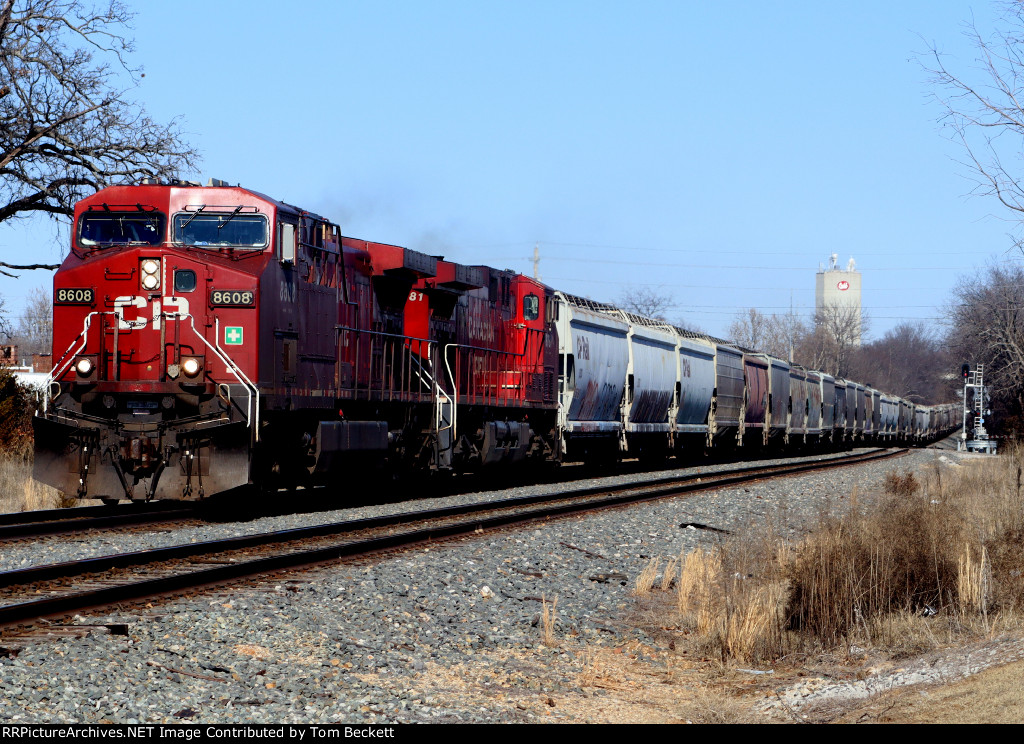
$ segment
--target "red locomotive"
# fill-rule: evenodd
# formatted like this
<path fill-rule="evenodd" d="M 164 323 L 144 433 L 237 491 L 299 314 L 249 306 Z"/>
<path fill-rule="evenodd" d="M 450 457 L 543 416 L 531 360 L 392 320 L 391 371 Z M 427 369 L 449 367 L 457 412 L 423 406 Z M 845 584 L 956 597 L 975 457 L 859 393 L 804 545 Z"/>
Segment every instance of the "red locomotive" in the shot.
<path fill-rule="evenodd" d="M 678 452 L 745 446 L 780 450 L 849 447 L 859 442 L 915 442 L 931 439 L 955 425 L 951 406 L 921 406 L 750 350 L 554 290 L 515 272 L 458 264 L 405 248 L 344 237 L 329 220 L 250 190 L 213 181 L 205 187 L 188 183 L 109 187 L 76 205 L 71 252 L 54 278 L 54 368 L 36 418 L 35 478 L 80 498 L 192 499 L 250 484 L 268 488 L 325 482 L 335 475 L 385 467 L 389 472 L 466 469 L 527 461 L 612 460 L 625 453 L 658 458 Z"/>
<path fill-rule="evenodd" d="M 460 265 L 404 248 L 342 237 L 338 226 L 316 215 L 252 191 L 212 181 L 207 187 L 186 183 L 109 187 L 76 205 L 71 252 L 54 279 L 54 368 L 42 408 L 36 418 L 35 478 L 78 497 L 195 499 L 244 484 L 293 484 L 326 480 L 355 458 L 363 466 L 375 460 L 394 469 L 451 468 L 521 460 L 532 454 L 551 456 L 554 450 L 557 352 L 550 312 L 551 289 L 514 272 Z"/>

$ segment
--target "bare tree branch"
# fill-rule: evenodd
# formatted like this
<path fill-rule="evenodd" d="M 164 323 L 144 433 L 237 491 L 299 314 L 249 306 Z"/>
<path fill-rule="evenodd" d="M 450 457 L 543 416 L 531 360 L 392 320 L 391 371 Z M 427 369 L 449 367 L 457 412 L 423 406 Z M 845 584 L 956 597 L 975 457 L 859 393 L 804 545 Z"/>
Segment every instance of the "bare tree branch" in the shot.
<path fill-rule="evenodd" d="M 670 294 L 661 294 L 645 287 L 630 287 L 622 293 L 615 304 L 625 310 L 634 314 L 660 321 L 667 322 L 667 312 L 675 306 L 675 304 Z"/>
<path fill-rule="evenodd" d="M 1014 417 L 1024 417 L 1024 268 L 1008 264 L 992 266 L 975 277 L 962 279 L 954 291 L 954 297 L 946 311 L 950 329 L 948 343 L 954 358 L 961 362 L 984 364 L 986 386 L 990 388 L 997 408 Z M 1018 426 L 1024 422 L 1018 418 Z"/>
<path fill-rule="evenodd" d="M 198 154 L 184 141 L 176 120 L 164 125 L 153 121 L 139 104 L 129 97 L 129 91 L 137 86 L 144 74 L 127 63 L 133 46 L 125 34 L 133 14 L 118 0 L 0 0 L 0 224 L 39 213 L 63 219 L 72 215 L 75 202 L 110 184 L 135 182 L 148 176 L 167 180 L 193 168 Z M 49 268 L 46 264 L 18 266 L 0 263 L 12 269 Z"/>
<path fill-rule="evenodd" d="M 970 193 L 996 197 L 1001 204 L 1016 215 L 1015 220 L 1024 224 L 1024 188 L 1018 166 L 1024 139 L 1024 11 L 1024 0 L 1014 0 L 1005 4 L 1002 20 L 1006 28 L 985 36 L 972 21 L 963 32 L 978 53 L 973 68 L 962 72 L 954 71 L 947 63 L 946 58 L 934 45 L 930 46 L 926 61 L 920 62 L 938 88 L 932 97 L 944 111 L 939 120 L 948 128 L 951 138 L 963 147 L 967 159 L 961 161 L 975 185 Z"/>
<path fill-rule="evenodd" d="M 28 264 L 22 265 L 12 264 L 5 262 L 0 262 L 0 267 L 15 270 L 35 270 L 39 269 L 54 270 L 59 268 L 59 264 Z M 0 268 L 0 274 L 17 279 L 17 275 L 8 272 Z"/>
<path fill-rule="evenodd" d="M 18 345 L 20 353 L 25 355 L 50 353 L 52 341 L 52 324 L 53 316 L 50 292 L 38 287 L 30 292 L 27 305 L 18 320 L 14 332 L 10 334 L 13 342 Z"/>
<path fill-rule="evenodd" d="M 742 347 L 768 353 L 779 358 L 789 360 L 793 351 L 802 338 L 809 332 L 804 321 L 792 314 L 764 314 L 754 308 L 748 308 L 737 315 L 729 327 L 728 334 L 733 341 Z"/>

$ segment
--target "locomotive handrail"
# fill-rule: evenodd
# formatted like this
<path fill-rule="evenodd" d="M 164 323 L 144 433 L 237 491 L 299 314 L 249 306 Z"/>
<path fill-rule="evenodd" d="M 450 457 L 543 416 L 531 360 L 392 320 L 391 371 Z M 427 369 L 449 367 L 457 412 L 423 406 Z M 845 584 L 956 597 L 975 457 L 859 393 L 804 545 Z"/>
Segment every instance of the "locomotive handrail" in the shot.
<path fill-rule="evenodd" d="M 460 345 L 451 343 L 445 345 L 442 354 L 449 379 L 452 381 L 453 393 L 456 397 L 449 396 L 446 392 L 438 388 L 449 402 L 451 406 L 451 422 L 449 427 L 452 431 L 452 438 L 453 446 L 456 439 L 457 433 L 457 413 L 458 409 L 457 402 L 457 391 L 458 387 L 455 376 L 453 374 L 448 357 L 448 349 L 453 346 L 458 346 Z"/>
<path fill-rule="evenodd" d="M 92 317 L 96 315 L 114 315 L 120 320 L 120 313 L 116 311 L 94 311 L 87 314 L 84 320 L 82 332 L 74 339 L 66 350 L 56 361 L 45 384 L 43 396 L 43 413 L 48 413 L 48 402 L 50 398 L 50 385 L 65 373 L 73 362 L 75 357 L 85 348 L 88 340 L 88 332 L 91 326 Z M 81 338 L 82 344 L 72 353 L 72 349 Z"/>
<path fill-rule="evenodd" d="M 195 317 L 190 313 L 164 313 L 163 317 L 168 320 L 173 319 L 179 322 L 183 318 L 188 318 L 193 332 L 217 357 L 225 366 L 246 388 L 248 395 L 246 410 L 247 426 L 253 428 L 256 441 L 259 441 L 259 393 L 258 389 L 231 358 L 221 349 L 217 343 L 211 344 L 195 327 Z M 215 319 L 215 338 L 219 338 L 219 319 Z"/>
<path fill-rule="evenodd" d="M 437 343 L 431 339 L 366 329 L 361 329 L 348 326 L 336 325 L 334 330 L 373 335 L 432 344 Z M 527 353 L 526 348 L 521 352 L 504 350 L 499 348 L 476 346 L 466 344 L 453 343 L 447 344 L 445 348 L 456 347 L 463 349 L 488 352 L 523 358 Z M 526 329 L 528 334 L 537 334 L 545 332 L 540 329 Z"/>
<path fill-rule="evenodd" d="M 259 389 L 249 379 L 233 360 L 219 347 L 219 318 L 215 318 L 215 341 L 212 345 L 195 327 L 193 314 L 174 313 L 166 317 L 188 317 L 193 331 L 207 347 L 211 348 L 217 356 L 225 365 L 230 372 L 245 385 L 249 394 L 246 407 L 247 425 L 254 430 L 255 441 L 259 442 Z"/>

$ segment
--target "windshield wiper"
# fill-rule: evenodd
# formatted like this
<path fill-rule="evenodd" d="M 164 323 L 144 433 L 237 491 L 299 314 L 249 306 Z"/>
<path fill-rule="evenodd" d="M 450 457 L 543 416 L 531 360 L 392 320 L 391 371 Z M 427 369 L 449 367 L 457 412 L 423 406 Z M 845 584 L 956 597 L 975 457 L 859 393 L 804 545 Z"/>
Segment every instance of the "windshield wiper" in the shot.
<path fill-rule="evenodd" d="M 206 205 L 200 205 L 197 211 L 188 218 L 178 229 L 182 230 L 204 210 Z"/>
<path fill-rule="evenodd" d="M 239 205 L 241 206 L 236 207 L 234 211 L 225 219 L 218 226 L 218 230 L 222 229 L 227 223 L 243 209 L 243 205 Z"/>

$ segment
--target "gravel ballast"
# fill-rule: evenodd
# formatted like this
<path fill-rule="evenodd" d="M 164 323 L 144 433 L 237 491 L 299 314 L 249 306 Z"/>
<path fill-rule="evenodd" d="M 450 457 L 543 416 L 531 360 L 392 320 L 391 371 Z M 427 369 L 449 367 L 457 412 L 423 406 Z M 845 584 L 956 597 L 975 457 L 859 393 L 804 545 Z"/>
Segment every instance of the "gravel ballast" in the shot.
<path fill-rule="evenodd" d="M 76 617 L 74 623 L 92 628 L 78 637 L 0 641 L 14 650 L 0 659 L 0 720 L 22 723 L 167 723 L 500 722 L 558 720 L 567 716 L 555 703 L 559 695 L 581 689 L 580 674 L 586 650 L 650 640 L 624 620 L 635 601 L 630 595 L 635 578 L 652 557 L 667 558 L 720 539 L 720 533 L 679 527 L 689 521 L 727 530 L 767 521 L 797 535 L 823 511 L 844 503 L 855 489 L 862 495 L 880 490 L 886 472 L 947 465 L 959 457 L 956 453 L 918 450 L 903 458 L 670 499 L 462 538 L 406 551 L 269 577 L 256 586 L 239 584 L 115 612 Z M 179 531 L 48 539 L 37 545 L 11 545 L 0 558 L 0 571 L 144 548 L 425 508 L 423 501 L 194 527 Z M 429 506 L 495 498 L 494 492 L 430 500 Z M 508 496 L 567 489 L 563 485 L 509 489 Z M 541 643 L 545 630 L 559 641 L 553 649 Z M 543 616 L 556 600 L 551 624 Z M 641 476 L 617 476 L 613 483 Z"/>

